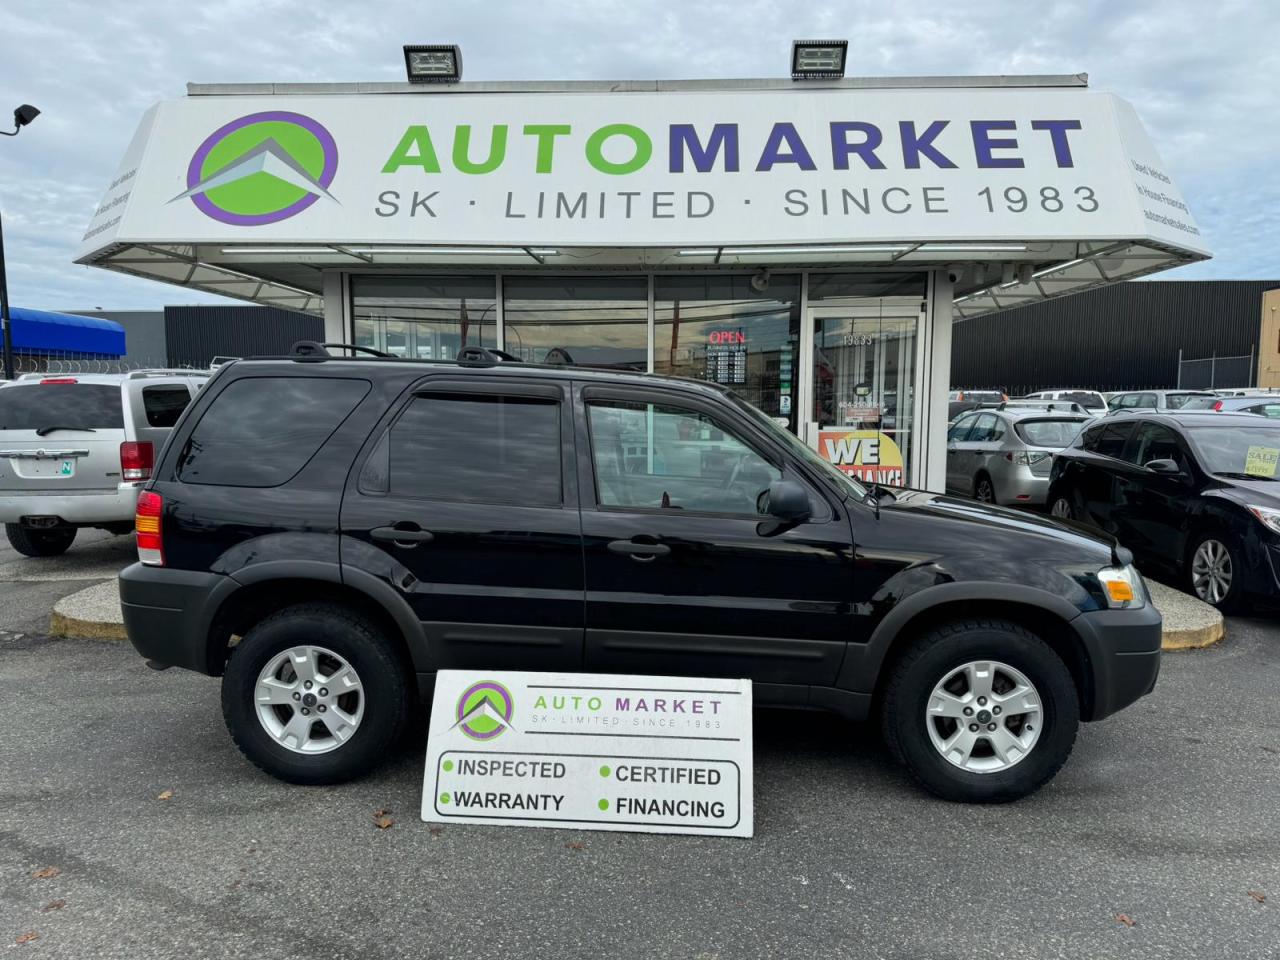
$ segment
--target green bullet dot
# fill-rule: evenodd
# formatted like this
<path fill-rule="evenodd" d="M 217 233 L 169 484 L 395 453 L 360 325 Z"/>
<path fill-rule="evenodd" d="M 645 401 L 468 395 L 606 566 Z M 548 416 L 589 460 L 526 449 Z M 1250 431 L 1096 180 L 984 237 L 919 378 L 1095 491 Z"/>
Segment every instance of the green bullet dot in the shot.
<path fill-rule="evenodd" d="M 442 765 L 442 767 L 445 772 L 449 772 L 453 770 L 454 766 L 453 761 L 449 760 L 445 760 Z"/>
<path fill-rule="evenodd" d="M 598 806 L 600 810 L 605 811 L 609 809 L 609 801 L 606 799 L 602 799 L 598 801 Z"/>
<path fill-rule="evenodd" d="M 610 767 L 606 765 L 600 767 L 599 772 L 600 776 L 606 778 L 610 776 L 611 771 Z"/>
<path fill-rule="evenodd" d="M 448 804 L 450 801 L 450 797 L 449 793 L 445 792 L 440 795 L 440 802 L 443 804 Z"/>

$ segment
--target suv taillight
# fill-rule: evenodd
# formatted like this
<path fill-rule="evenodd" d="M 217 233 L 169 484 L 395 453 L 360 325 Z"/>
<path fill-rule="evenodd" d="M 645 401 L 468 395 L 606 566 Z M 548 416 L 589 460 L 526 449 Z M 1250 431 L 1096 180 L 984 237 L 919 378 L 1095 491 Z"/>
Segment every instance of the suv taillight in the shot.
<path fill-rule="evenodd" d="M 149 441 L 127 441 L 120 444 L 120 457 L 122 477 L 125 481 L 143 481 L 151 478 L 154 460 L 154 444 Z"/>
<path fill-rule="evenodd" d="M 136 505 L 135 524 L 137 549 L 140 562 L 146 565 L 164 566 L 164 558 L 162 540 L 162 523 L 163 497 L 154 491 L 144 490 L 139 492 Z"/>
<path fill-rule="evenodd" d="M 1224 406 L 1223 401 L 1220 400 L 1215 402 L 1212 406 L 1212 410 L 1216 412 L 1221 412 Z"/>

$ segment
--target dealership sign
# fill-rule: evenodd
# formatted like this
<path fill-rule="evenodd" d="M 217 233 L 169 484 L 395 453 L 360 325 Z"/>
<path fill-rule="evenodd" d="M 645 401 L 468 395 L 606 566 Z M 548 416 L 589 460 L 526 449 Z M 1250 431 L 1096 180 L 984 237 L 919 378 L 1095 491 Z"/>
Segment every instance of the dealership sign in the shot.
<path fill-rule="evenodd" d="M 894 438 L 875 430 L 821 429 L 818 435 L 818 451 L 842 471 L 868 483 L 877 483 L 890 486 L 901 486 L 905 484 L 903 455 Z"/>
<path fill-rule="evenodd" d="M 1200 251 L 1199 230 L 1129 105 L 1113 96 L 1076 89 L 801 89 L 608 94 L 466 93 L 328 96 L 201 96 L 160 103 L 147 114 L 82 240 L 81 260 L 117 243 L 288 242 L 639 246 L 825 242 L 1142 239 Z"/>
<path fill-rule="evenodd" d="M 639 676 L 443 670 L 437 674 L 428 740 L 421 816 L 427 821 L 734 836 L 753 835 L 752 694 L 750 681 Z"/>

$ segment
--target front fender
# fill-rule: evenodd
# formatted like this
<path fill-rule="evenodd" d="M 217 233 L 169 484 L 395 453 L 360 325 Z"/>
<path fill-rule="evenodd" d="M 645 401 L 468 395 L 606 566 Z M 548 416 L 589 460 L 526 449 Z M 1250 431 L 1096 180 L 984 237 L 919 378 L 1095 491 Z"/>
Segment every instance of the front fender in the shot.
<path fill-rule="evenodd" d="M 898 600 L 876 625 L 865 643 L 849 643 L 837 683 L 840 688 L 867 694 L 874 692 L 884 662 L 894 642 L 908 625 L 919 616 L 946 604 L 976 602 L 1006 603 L 1035 608 L 1068 623 L 1081 614 L 1080 608 L 1061 596 L 1041 587 L 1009 582 L 973 580 L 935 584 L 916 591 Z"/>

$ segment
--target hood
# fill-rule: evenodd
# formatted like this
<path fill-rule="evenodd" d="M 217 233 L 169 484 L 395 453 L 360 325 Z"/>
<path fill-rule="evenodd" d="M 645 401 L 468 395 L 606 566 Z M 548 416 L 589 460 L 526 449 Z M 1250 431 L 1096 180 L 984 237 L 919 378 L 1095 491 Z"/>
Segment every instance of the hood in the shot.
<path fill-rule="evenodd" d="M 1280 510 L 1280 480 L 1261 479 L 1255 480 L 1244 480 L 1216 475 L 1209 475 L 1216 486 L 1217 493 L 1243 505 L 1255 505 Z"/>
<path fill-rule="evenodd" d="M 881 510 L 903 512 L 929 517 L 935 522 L 974 525 L 972 533 L 977 546 L 982 546 L 984 530 L 994 537 L 1002 540 L 1007 536 L 1021 537 L 1027 549 L 1035 550 L 1035 541 L 1041 541 L 1041 546 L 1054 553 L 1078 550 L 1080 554 L 1119 565 L 1132 563 L 1132 555 L 1113 537 L 1095 528 L 1073 521 L 1061 520 L 1024 511 L 987 504 L 968 499 L 915 490 L 894 490 L 896 499 L 891 503 L 881 500 Z"/>

